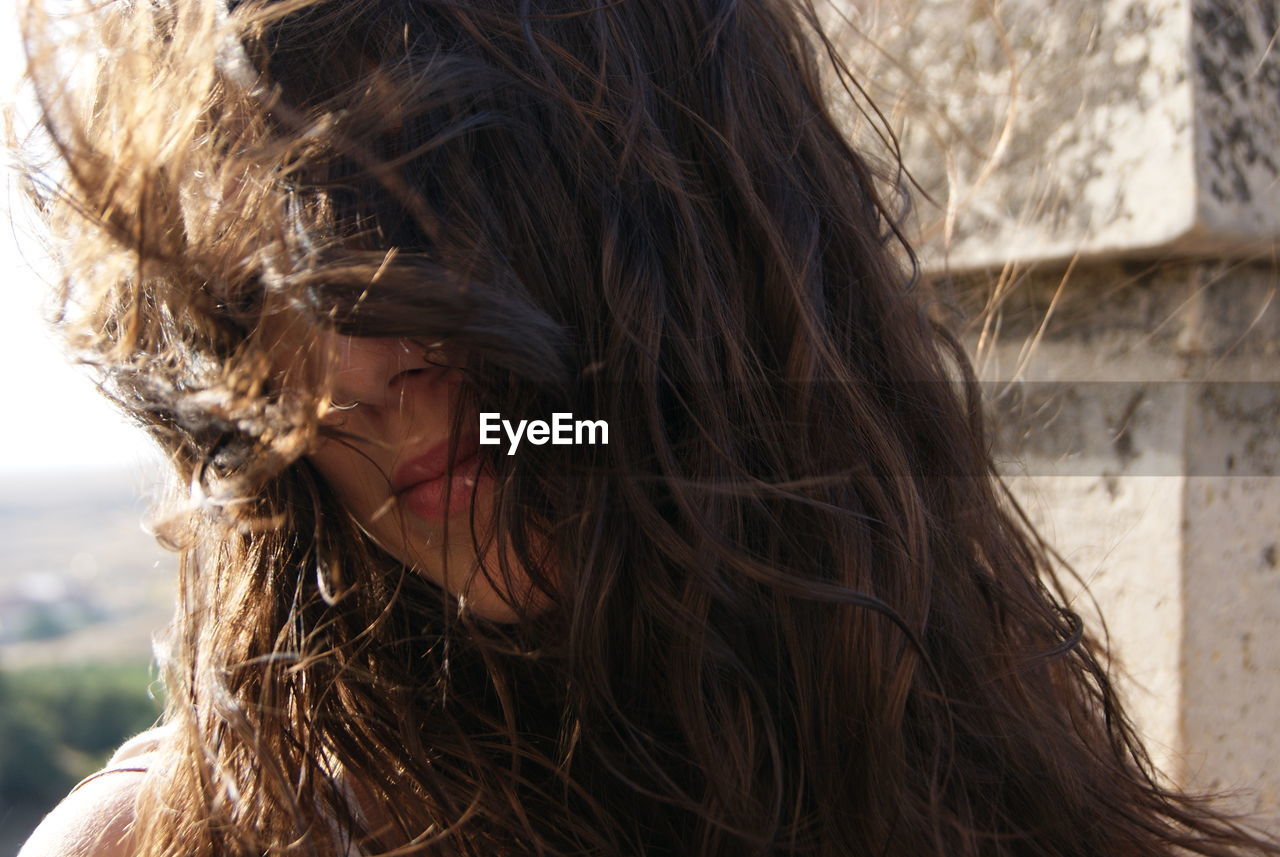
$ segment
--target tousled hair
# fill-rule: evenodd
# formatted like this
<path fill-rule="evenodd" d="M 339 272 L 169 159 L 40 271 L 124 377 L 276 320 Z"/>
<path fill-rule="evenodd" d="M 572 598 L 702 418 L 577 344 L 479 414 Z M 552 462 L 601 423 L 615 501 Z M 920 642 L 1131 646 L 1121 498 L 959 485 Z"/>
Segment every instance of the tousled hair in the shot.
<path fill-rule="evenodd" d="M 1068 608 L 1052 554 L 994 475 L 977 387 L 962 346 L 932 312 L 900 228 L 899 174 L 851 146 L 849 122 L 873 113 L 808 2 L 781 0 L 371 0 L 115 1 L 55 27 L 37 6 L 25 18 L 34 87 L 57 164 L 31 172 L 63 266 L 57 323 L 110 398 L 153 436 L 171 460 L 175 490 L 159 531 L 180 556 L 180 601 L 166 653 L 168 749 L 137 810 L 140 855 L 343 854 L 351 841 L 367 854 L 550 855 L 1136 855 L 1280 853 L 1202 798 L 1182 794 L 1158 777 L 1116 695 L 1102 647 Z M 519 456 L 488 455 L 495 482 L 493 527 L 470 536 L 505 546 L 481 573 L 510 582 L 516 561 L 548 603 L 537 611 L 513 598 L 519 622 L 484 622 L 375 544 L 306 460 L 332 388 L 323 375 L 281 378 L 272 359 L 281 327 L 311 348 L 321 328 L 361 337 L 401 337 L 463 357 L 469 408 L 521 419 L 565 411 L 609 422 L 608 446 L 522 446 Z"/>

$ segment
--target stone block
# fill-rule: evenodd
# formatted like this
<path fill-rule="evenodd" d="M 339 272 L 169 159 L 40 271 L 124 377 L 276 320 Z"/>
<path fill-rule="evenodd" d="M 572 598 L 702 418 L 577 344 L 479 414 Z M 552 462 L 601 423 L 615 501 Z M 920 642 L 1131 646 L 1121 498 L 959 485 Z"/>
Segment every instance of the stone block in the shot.
<path fill-rule="evenodd" d="M 906 165 L 934 203 L 920 200 L 913 219 L 925 268 L 960 270 L 1020 263 L 1177 253 L 1250 254 L 1268 250 L 1280 234 L 1280 54 L 1275 37 L 1280 24 L 1280 0 L 1007 0 L 996 5 L 960 0 L 850 0 L 849 18 L 862 36 L 849 36 L 843 49 L 900 137 Z"/>
<path fill-rule="evenodd" d="M 1037 527 L 1087 584 L 1071 602 L 1097 637 L 1105 625 L 1116 660 L 1118 683 L 1155 762 L 1173 782 L 1198 790 L 1242 790 L 1229 806 L 1280 832 L 1280 738 L 1273 726 L 1280 700 L 1280 553 L 1280 361 L 1280 313 L 1274 312 L 1275 264 L 1166 260 L 1158 263 L 1118 262 L 1077 266 L 1063 290 L 1061 274 L 1044 271 L 1027 273 L 1006 293 L 983 349 L 978 323 L 966 335 L 986 391 L 1012 391 L 989 399 L 1006 481 Z M 975 274 L 952 283 L 982 304 L 983 276 Z"/>

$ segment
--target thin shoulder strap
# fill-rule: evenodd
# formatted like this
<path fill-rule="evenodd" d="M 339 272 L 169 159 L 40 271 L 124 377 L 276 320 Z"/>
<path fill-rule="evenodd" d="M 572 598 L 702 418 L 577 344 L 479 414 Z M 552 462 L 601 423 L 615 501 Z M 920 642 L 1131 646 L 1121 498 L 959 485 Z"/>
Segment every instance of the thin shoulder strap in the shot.
<path fill-rule="evenodd" d="M 108 774 L 117 773 L 146 773 L 154 760 L 164 734 L 163 727 L 147 730 L 124 742 L 115 752 L 103 768 L 83 778 L 71 790 L 71 794 L 91 781 Z"/>
<path fill-rule="evenodd" d="M 144 757 L 117 765 L 108 765 L 102 769 L 91 774 L 82 779 L 68 793 L 73 793 L 86 784 L 108 774 L 131 772 L 146 773 L 150 767 L 146 764 L 147 758 L 152 754 L 148 754 Z"/>

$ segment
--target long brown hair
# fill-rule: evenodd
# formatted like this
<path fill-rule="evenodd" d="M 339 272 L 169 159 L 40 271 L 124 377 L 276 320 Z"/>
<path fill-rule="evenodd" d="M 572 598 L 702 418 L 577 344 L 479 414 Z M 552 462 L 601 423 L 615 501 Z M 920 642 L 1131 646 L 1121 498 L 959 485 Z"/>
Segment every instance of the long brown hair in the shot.
<path fill-rule="evenodd" d="M 159 530 L 181 557 L 181 598 L 165 661 L 171 743 L 140 807 L 135 837 L 143 855 L 341 854 L 351 840 L 366 852 L 477 855 L 1135 855 L 1280 853 L 1201 800 L 1161 781 L 1116 696 L 1102 647 L 1066 606 L 1053 557 L 993 473 L 977 388 L 962 346 L 931 313 L 893 204 L 902 176 L 853 148 L 848 124 L 873 114 L 808 2 L 780 0 L 285 0 L 116 2 L 54 29 L 36 12 L 26 18 L 32 77 L 59 165 L 31 171 L 65 265 L 58 321 L 79 358 L 98 367 L 104 392 L 152 434 L 172 459 L 177 490 Z M 514 557 L 550 604 L 505 625 L 483 620 L 377 547 L 303 455 L 321 432 L 327 380 L 282 383 L 266 330 L 297 327 L 446 344 L 464 357 L 470 408 L 520 419 L 564 412 L 609 422 L 607 446 L 531 446 L 487 461 L 496 478 L 494 527 L 471 535 L 510 546 L 485 574 L 510 580 Z M 76 39 L 75 65 L 55 42 Z"/>

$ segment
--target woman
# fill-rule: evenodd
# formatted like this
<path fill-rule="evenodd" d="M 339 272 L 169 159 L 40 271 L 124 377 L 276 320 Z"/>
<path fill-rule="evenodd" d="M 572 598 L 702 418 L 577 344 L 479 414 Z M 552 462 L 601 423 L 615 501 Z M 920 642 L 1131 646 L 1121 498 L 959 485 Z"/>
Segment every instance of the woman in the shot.
<path fill-rule="evenodd" d="M 70 74 L 37 15 L 27 21 L 34 82 L 64 170 L 43 194 L 67 273 L 60 321 L 78 355 L 99 367 L 105 391 L 165 447 L 182 489 L 159 532 L 181 556 L 181 601 L 166 651 L 166 721 L 55 811 L 28 851 L 35 854 L 848 855 L 1136 855 L 1280 853 L 1200 800 L 1159 781 L 1114 693 L 1101 648 L 1064 604 L 1046 548 L 994 478 L 970 366 L 956 340 L 929 314 L 887 193 L 893 182 L 847 142 L 857 89 L 808 4 L 781 0 L 622 0 L 607 3 L 489 0 L 285 0 L 233 3 L 110 4 L 84 27 Z"/>

